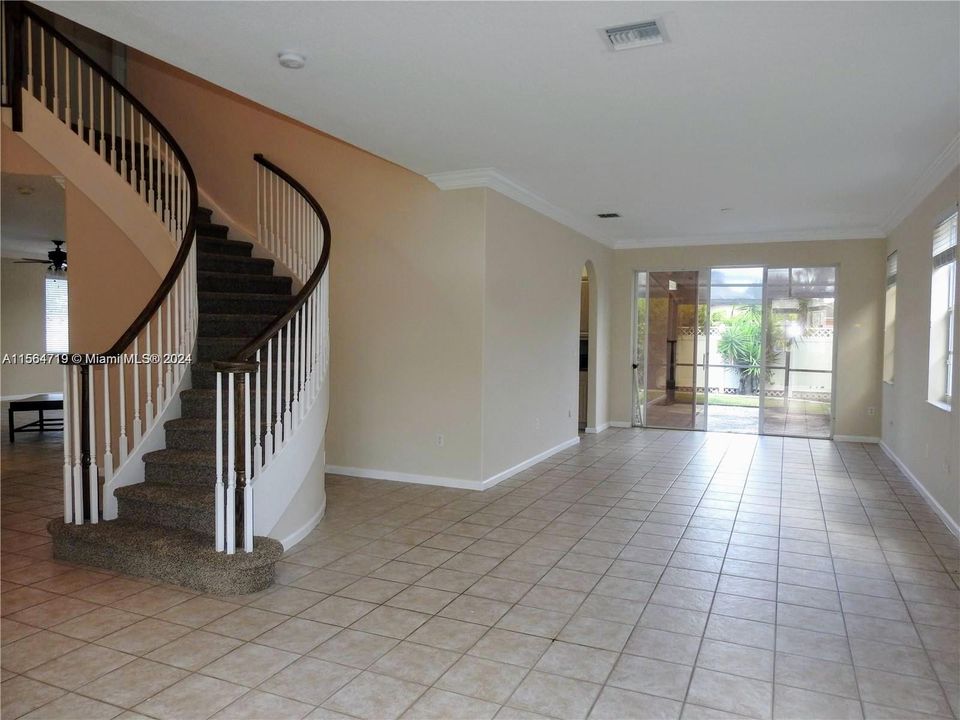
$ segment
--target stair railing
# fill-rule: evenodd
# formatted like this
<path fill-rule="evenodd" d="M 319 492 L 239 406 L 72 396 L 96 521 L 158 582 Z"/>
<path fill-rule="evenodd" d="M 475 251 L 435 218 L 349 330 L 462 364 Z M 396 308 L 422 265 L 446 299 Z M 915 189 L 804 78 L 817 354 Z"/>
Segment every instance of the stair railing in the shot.
<path fill-rule="evenodd" d="M 4 1 L 4 99 L 13 108 L 13 130 L 22 130 L 23 93 L 35 98 L 124 180 L 130 189 L 129 201 L 145 203 L 170 237 L 177 251 L 171 266 L 147 305 L 108 351 L 94 356 L 71 354 L 62 357 L 64 389 L 64 522 L 73 524 L 96 523 L 100 516 L 100 472 L 108 488 L 115 470 L 131 456 L 173 398 L 195 345 L 198 320 L 196 269 L 195 219 L 198 197 L 195 175 L 183 150 L 157 118 L 101 66 L 25 4 Z M 104 267 L 105 283 L 110 270 Z"/>
<path fill-rule="evenodd" d="M 216 550 L 235 553 L 238 529 L 242 529 L 242 550 L 253 551 L 254 507 L 253 483 L 292 440 L 326 384 L 329 362 L 329 326 L 328 321 L 330 229 L 326 215 L 317 201 L 302 185 L 280 168 L 259 154 L 254 156 L 257 176 L 257 238 L 259 243 L 283 263 L 303 285 L 288 309 L 229 361 L 215 361 L 216 379 Z"/>

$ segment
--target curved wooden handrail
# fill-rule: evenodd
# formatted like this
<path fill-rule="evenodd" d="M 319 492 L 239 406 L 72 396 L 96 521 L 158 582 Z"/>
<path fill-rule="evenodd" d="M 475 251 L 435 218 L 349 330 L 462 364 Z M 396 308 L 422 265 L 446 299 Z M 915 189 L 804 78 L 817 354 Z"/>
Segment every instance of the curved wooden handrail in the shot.
<path fill-rule="evenodd" d="M 329 222 L 323 208 L 304 186 L 283 170 L 259 153 L 254 155 L 254 160 L 287 183 L 304 199 L 319 218 L 323 231 L 324 243 L 319 260 L 314 270 L 285 312 L 277 317 L 271 324 L 241 350 L 229 361 L 214 362 L 214 368 L 224 372 L 255 372 L 257 367 L 253 361 L 257 353 L 269 340 L 275 336 L 300 309 L 320 282 L 329 262 L 332 237 Z"/>
<path fill-rule="evenodd" d="M 195 174 L 184 151 L 166 128 L 149 110 L 105 69 L 65 36 L 24 3 L 20 8 L 23 20 L 28 17 L 86 63 L 135 108 L 153 127 L 169 146 L 182 166 L 189 188 L 189 205 L 186 225 L 179 249 L 171 266 L 152 297 L 128 328 L 103 356 L 116 357 L 125 351 L 139 335 L 150 319 L 157 311 L 179 276 L 193 245 L 196 226 L 195 216 L 198 204 L 198 192 Z"/>

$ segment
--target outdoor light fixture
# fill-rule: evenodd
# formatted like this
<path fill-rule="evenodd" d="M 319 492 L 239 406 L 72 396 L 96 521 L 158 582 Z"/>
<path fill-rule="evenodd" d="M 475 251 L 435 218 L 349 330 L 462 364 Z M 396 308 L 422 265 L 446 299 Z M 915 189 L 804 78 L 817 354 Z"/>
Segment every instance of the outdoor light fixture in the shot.
<path fill-rule="evenodd" d="M 803 333 L 803 328 L 800 324 L 795 322 L 791 322 L 786 326 L 785 331 L 788 338 L 792 340 L 800 337 Z"/>

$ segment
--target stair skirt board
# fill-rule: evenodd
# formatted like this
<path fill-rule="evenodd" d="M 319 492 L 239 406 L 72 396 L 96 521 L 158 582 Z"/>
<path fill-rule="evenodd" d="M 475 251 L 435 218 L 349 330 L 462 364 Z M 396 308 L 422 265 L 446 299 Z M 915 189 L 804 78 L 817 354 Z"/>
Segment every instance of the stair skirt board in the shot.
<path fill-rule="evenodd" d="M 404 473 L 393 471 L 329 465 L 325 468 L 327 473 L 354 477 L 420 484 L 481 491 L 496 485 L 561 451 L 578 444 L 580 440 L 579 436 L 565 441 L 522 462 L 482 481 Z"/>
<path fill-rule="evenodd" d="M 167 421 L 181 417 L 181 403 L 180 392 L 191 388 L 191 376 L 192 366 L 188 366 L 175 389 L 173 396 L 159 416 L 154 418 L 153 424 L 146 431 L 140 444 L 115 471 L 113 478 L 109 486 L 104 485 L 102 503 L 104 520 L 115 520 L 118 516 L 118 503 L 113 491 L 122 487 L 145 482 L 145 466 L 143 460 L 145 454 L 165 447 L 165 432 L 164 425 Z"/>

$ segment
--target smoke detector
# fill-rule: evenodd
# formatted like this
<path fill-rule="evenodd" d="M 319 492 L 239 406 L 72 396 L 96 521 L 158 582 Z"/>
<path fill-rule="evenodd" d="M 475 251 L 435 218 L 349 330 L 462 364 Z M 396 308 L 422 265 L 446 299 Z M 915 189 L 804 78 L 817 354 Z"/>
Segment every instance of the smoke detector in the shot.
<path fill-rule="evenodd" d="M 665 43 L 667 38 L 660 20 L 642 22 L 608 28 L 604 30 L 605 37 L 611 50 L 618 51 Z"/>
<path fill-rule="evenodd" d="M 299 69 L 304 67 L 306 60 L 303 55 L 295 52 L 285 51 L 278 54 L 278 61 L 281 66 L 288 69 Z"/>

